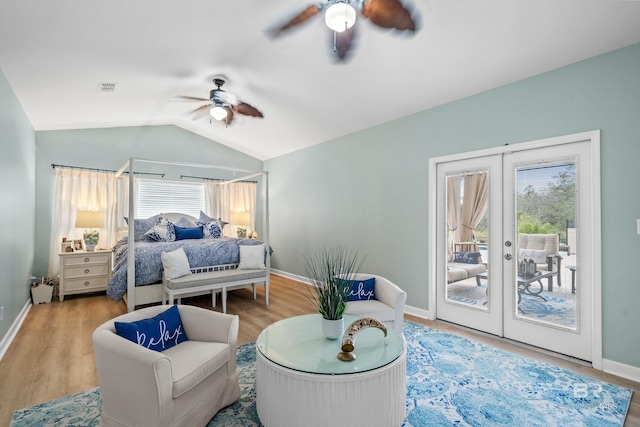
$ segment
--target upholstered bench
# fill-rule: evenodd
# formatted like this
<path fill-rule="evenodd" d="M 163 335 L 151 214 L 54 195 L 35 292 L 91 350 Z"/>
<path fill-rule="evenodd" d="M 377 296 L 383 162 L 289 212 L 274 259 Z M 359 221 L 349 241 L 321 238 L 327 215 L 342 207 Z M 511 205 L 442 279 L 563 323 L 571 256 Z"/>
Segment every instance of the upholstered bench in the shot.
<path fill-rule="evenodd" d="M 269 291 L 268 293 L 269 281 L 266 269 L 238 269 L 238 264 L 226 264 L 226 265 L 192 268 L 192 274 L 172 279 L 167 279 L 163 271 L 163 288 L 162 305 L 166 305 L 167 301 L 172 305 L 175 297 L 198 295 L 212 291 L 212 305 L 216 307 L 216 292 L 222 292 L 222 299 L 223 313 L 226 313 L 226 307 L 227 291 L 246 287 L 253 286 L 254 299 L 256 299 L 256 284 L 263 282 L 265 287 L 265 299 L 268 306 Z"/>

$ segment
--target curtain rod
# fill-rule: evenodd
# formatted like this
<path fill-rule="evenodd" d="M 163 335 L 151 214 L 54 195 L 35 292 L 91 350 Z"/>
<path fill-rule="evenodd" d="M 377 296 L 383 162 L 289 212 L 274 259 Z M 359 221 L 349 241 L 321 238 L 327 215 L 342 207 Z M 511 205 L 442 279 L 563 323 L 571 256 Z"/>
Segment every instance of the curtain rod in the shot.
<path fill-rule="evenodd" d="M 187 178 L 198 179 L 212 181 L 220 181 L 218 182 L 228 181 L 227 179 L 223 179 L 211 178 L 194 176 L 184 175 L 180 175 L 180 179 Z M 238 182 L 251 183 L 257 183 L 257 181 L 245 181 L 243 180 Z"/>
<path fill-rule="evenodd" d="M 115 173 L 118 171 L 106 169 L 91 168 L 74 166 L 54 164 L 52 163 L 51 165 L 53 169 L 58 168 L 70 169 L 91 171 L 106 172 Z M 163 173 L 152 173 L 138 172 L 134 172 L 134 175 L 148 175 L 164 177 L 166 175 Z M 122 173 L 130 173 L 126 171 Z"/>

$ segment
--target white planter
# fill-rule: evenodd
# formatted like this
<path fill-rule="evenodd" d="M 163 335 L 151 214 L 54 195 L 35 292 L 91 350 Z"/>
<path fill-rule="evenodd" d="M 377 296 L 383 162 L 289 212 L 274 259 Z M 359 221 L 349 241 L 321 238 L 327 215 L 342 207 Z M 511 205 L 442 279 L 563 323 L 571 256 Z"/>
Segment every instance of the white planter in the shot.
<path fill-rule="evenodd" d="M 35 306 L 35 304 L 46 303 L 50 303 L 52 298 L 53 286 L 41 284 L 31 288 L 33 302 Z"/>
<path fill-rule="evenodd" d="M 344 330 L 344 318 L 336 320 L 330 320 L 322 318 L 322 330 L 324 335 L 329 339 L 336 339 L 340 338 L 343 334 Z"/>

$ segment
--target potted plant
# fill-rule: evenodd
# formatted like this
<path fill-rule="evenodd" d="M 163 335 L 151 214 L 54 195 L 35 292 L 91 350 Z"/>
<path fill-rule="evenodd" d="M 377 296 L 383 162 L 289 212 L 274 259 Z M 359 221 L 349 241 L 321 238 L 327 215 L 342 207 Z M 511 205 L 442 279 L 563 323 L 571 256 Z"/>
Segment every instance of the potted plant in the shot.
<path fill-rule="evenodd" d="M 312 299 L 323 320 L 323 333 L 330 339 L 340 338 L 344 330 L 344 321 L 343 316 L 346 309 L 347 298 L 351 288 L 345 285 L 344 281 L 353 279 L 354 275 L 358 273 L 363 263 L 356 251 L 350 251 L 340 246 L 329 249 L 323 249 L 314 254 L 305 257 L 305 268 L 307 276 L 312 285 L 311 289 Z"/>

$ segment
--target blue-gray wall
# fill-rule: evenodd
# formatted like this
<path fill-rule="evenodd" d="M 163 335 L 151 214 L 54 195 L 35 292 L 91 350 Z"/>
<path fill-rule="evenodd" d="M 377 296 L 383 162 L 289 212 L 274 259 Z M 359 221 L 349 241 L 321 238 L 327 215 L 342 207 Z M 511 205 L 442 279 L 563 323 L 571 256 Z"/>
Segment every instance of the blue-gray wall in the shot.
<path fill-rule="evenodd" d="M 35 254 L 35 270 L 38 275 L 45 275 L 48 269 L 49 249 L 52 223 L 54 183 L 55 174 L 51 164 L 118 170 L 130 157 L 153 160 L 203 164 L 236 168 L 253 171 L 261 171 L 263 167 L 262 161 L 172 125 L 159 126 L 109 128 L 84 130 L 40 131 L 36 133 L 37 161 L 36 186 L 36 235 L 40 237 Z M 179 167 L 158 164 L 138 165 L 135 170 L 165 174 L 164 180 L 180 180 L 180 174 L 202 177 L 223 178 L 241 177 L 247 174 L 241 173 L 235 174 L 227 171 Z M 142 176 L 144 178 L 161 179 L 153 176 Z"/>
<path fill-rule="evenodd" d="M 1 70 L 0 70 L 0 144 L 2 148 L 0 158 L 0 223 L 2 227 L 2 237 L 0 241 L 0 306 L 4 307 L 4 319 L 0 323 L 0 341 L 4 337 L 22 309 L 30 297 L 30 280 L 34 259 L 35 164 L 35 132 Z"/>
<path fill-rule="evenodd" d="M 428 309 L 427 273 L 428 207 L 428 160 L 434 157 L 593 130 L 601 129 L 603 296 L 603 357 L 640 368 L 640 312 L 640 289 L 636 265 L 640 255 L 640 237 L 636 233 L 636 218 L 640 218 L 640 202 L 635 175 L 640 156 L 640 43 L 547 73 L 309 148 L 266 161 L 265 168 L 270 171 L 271 242 L 275 250 L 273 264 L 276 269 L 304 276 L 300 254 L 314 247 L 342 243 L 368 256 L 362 270 L 388 277 L 408 292 L 408 305 Z"/>
<path fill-rule="evenodd" d="M 274 249 L 273 267 L 295 274 L 303 274 L 299 253 L 317 245 L 343 243 L 368 255 L 364 270 L 389 277 L 408 291 L 408 305 L 427 309 L 427 274 L 428 158 L 597 129 L 601 129 L 602 206 L 604 358 L 640 367 L 640 312 L 638 308 L 640 293 L 635 266 L 640 254 L 635 226 L 640 210 L 634 173 L 640 154 L 640 45 L 635 45 L 573 65 L 265 162 L 270 174 L 271 243 Z M 5 305 L 5 321 L 0 324 L 0 337 L 28 298 L 28 277 L 31 271 L 44 275 L 48 254 L 40 239 L 49 239 L 53 177 L 50 163 L 75 164 L 88 167 L 117 168 L 128 156 L 202 162 L 260 169 L 259 161 L 171 126 L 48 132 L 37 132 L 37 156 L 33 131 L 4 77 L 0 75 L 0 136 L 3 148 L 2 171 L 3 194 L 0 218 L 7 229 L 1 244 L 0 268 L 11 273 L 0 278 L 0 305 Z M 39 244 L 34 247 L 34 222 Z"/>

